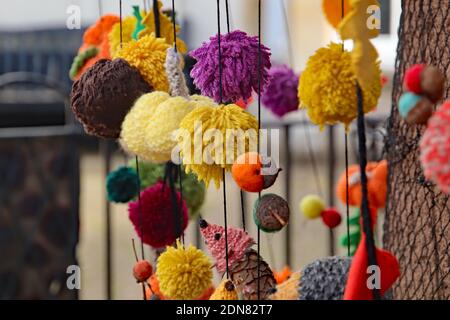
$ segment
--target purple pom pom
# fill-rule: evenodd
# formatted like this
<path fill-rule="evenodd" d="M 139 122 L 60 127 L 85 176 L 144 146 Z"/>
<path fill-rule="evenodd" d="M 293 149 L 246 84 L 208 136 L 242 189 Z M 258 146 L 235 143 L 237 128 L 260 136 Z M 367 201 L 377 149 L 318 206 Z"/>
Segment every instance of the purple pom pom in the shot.
<path fill-rule="evenodd" d="M 253 90 L 258 91 L 258 36 L 250 37 L 244 32 L 237 30 L 221 36 L 222 70 L 222 102 L 236 102 L 242 97 L 245 101 L 250 98 Z M 210 41 L 203 43 L 201 47 L 191 52 L 190 55 L 197 60 L 197 62 L 191 72 L 194 83 L 201 92 L 201 94 L 213 98 L 216 102 L 220 103 L 218 52 L 218 36 L 210 37 Z M 269 80 L 268 70 L 271 66 L 270 59 L 270 50 L 265 46 L 261 44 L 261 91 L 263 91 Z"/>
<path fill-rule="evenodd" d="M 295 74 L 293 70 L 284 65 L 279 66 L 274 66 L 269 70 L 270 80 L 262 96 L 262 103 L 276 115 L 281 117 L 292 111 L 298 110 L 299 105 L 298 94 L 299 75 Z"/>

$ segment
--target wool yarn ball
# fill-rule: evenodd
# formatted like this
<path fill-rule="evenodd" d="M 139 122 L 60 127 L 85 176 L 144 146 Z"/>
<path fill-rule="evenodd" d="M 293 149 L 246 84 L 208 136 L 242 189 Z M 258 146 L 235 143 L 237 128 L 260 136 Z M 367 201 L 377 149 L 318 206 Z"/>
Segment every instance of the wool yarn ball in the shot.
<path fill-rule="evenodd" d="M 248 192 L 259 192 L 272 186 L 275 182 L 281 169 L 273 167 L 276 165 L 267 157 L 263 157 L 256 152 L 247 152 L 239 156 L 234 163 L 231 170 L 233 178 L 240 188 Z"/>
<path fill-rule="evenodd" d="M 245 110 L 234 104 L 218 106 L 212 102 L 196 108 L 184 117 L 180 124 L 181 133 L 190 133 L 187 136 L 183 134 L 178 136 L 178 147 L 187 173 L 191 172 L 195 173 L 200 181 L 203 181 L 207 187 L 212 179 L 218 189 L 223 176 L 223 170 L 229 171 L 238 155 L 256 146 L 257 141 L 258 123 L 255 117 Z M 236 148 L 236 143 L 230 144 L 230 134 L 236 133 L 237 145 L 243 149 Z M 217 150 L 222 152 L 215 152 Z"/>
<path fill-rule="evenodd" d="M 182 119 L 190 112 L 199 106 L 206 105 L 213 102 L 205 97 L 197 96 L 193 96 L 188 99 L 183 97 L 171 97 L 168 93 L 161 91 L 156 91 L 151 93 L 141 96 L 134 105 L 123 121 L 120 141 L 123 148 L 128 152 L 136 155 L 145 160 L 156 163 L 162 163 L 171 160 L 173 150 L 177 142 L 175 134 L 179 126 Z"/>
<path fill-rule="evenodd" d="M 116 170 L 109 173 L 106 179 L 106 183 L 107 195 L 109 201 L 114 202 L 121 203 L 125 203 L 129 201 L 139 194 L 139 178 L 135 170 L 129 167 L 123 166 Z"/>
<path fill-rule="evenodd" d="M 341 9 L 344 9 L 344 17 L 348 14 L 351 9 L 350 2 L 350 0 L 343 0 L 345 1 L 340 0 L 336 1 L 337 0 L 323 0 L 322 3 L 322 8 L 326 18 L 329 23 L 335 28 L 337 28 L 343 17 L 342 16 L 343 10 Z M 342 8 L 342 3 L 344 4 L 344 8 Z"/>
<path fill-rule="evenodd" d="M 301 271 L 299 290 L 299 300 L 342 300 L 344 295 L 345 288 L 352 259 L 348 257 L 343 257 L 333 256 L 319 259 L 305 266 Z"/>
<path fill-rule="evenodd" d="M 116 51 L 113 57 L 125 59 L 128 63 L 138 69 L 144 80 L 157 91 L 169 91 L 169 86 L 164 66 L 166 58 L 166 51 L 170 46 L 161 38 L 156 38 L 153 34 L 144 36 L 137 40 L 133 40 L 121 45 L 123 47 Z"/>
<path fill-rule="evenodd" d="M 299 98 L 301 102 L 300 107 L 306 108 L 311 121 L 322 128 L 326 125 L 332 125 L 338 123 L 342 123 L 347 127 L 357 116 L 357 93 L 356 86 L 357 78 L 354 71 L 351 52 L 343 51 L 340 44 L 332 43 L 326 47 L 318 49 L 309 59 L 306 67 L 301 76 L 299 86 Z M 377 76 L 373 78 L 370 86 L 366 89 L 362 88 L 363 102 L 363 108 L 365 113 L 372 111 L 376 108 L 381 92 L 381 71 L 378 61 L 376 65 L 377 72 Z"/>
<path fill-rule="evenodd" d="M 340 225 L 341 221 L 342 220 L 341 215 L 337 209 L 333 208 L 329 208 L 327 209 L 322 211 L 321 214 L 322 220 L 323 222 L 328 228 L 333 229 Z"/>
<path fill-rule="evenodd" d="M 366 173 L 368 180 L 368 197 L 370 206 L 377 208 L 382 208 L 386 205 L 387 187 L 388 164 L 386 160 L 378 162 L 368 162 L 366 168 Z M 351 206 L 361 206 L 362 196 L 360 177 L 360 170 L 359 165 L 351 165 L 348 169 L 349 182 L 348 180 L 349 187 L 348 204 Z M 346 190 L 346 174 L 344 170 L 339 179 L 336 190 L 337 196 L 345 205 L 347 201 Z"/>
<path fill-rule="evenodd" d="M 170 187 L 162 182 L 159 182 L 141 192 L 140 200 L 133 201 L 128 204 L 129 217 L 138 235 L 144 243 L 156 248 L 160 248 L 174 243 L 176 239 L 182 235 L 187 225 L 188 220 L 186 202 L 181 200 L 180 193 L 175 191 L 175 197 L 179 208 L 181 205 L 181 212 L 177 212 L 177 220 L 174 219 L 174 213 L 175 207 L 172 202 L 172 196 Z M 175 233 L 178 228 L 179 233 Z"/>
<path fill-rule="evenodd" d="M 426 66 L 425 64 L 416 64 L 407 69 L 405 73 L 403 84 L 405 89 L 415 94 L 419 95 L 423 94 L 423 91 L 421 85 L 421 75 Z"/>
<path fill-rule="evenodd" d="M 226 270 L 226 259 L 225 228 L 215 224 L 211 224 L 203 219 L 199 220 L 200 231 L 211 254 L 216 262 L 216 267 L 219 273 L 224 273 Z M 247 249 L 251 247 L 255 242 L 244 230 L 231 227 L 227 227 L 228 253 L 228 258 L 229 266 L 242 259 Z"/>
<path fill-rule="evenodd" d="M 122 45 L 129 42 L 133 39 L 133 33 L 135 29 L 137 22 L 137 18 L 134 16 L 127 16 L 122 20 L 122 24 L 118 23 L 114 24 L 111 30 L 108 35 L 108 39 L 110 50 L 111 56 L 115 56 L 120 49 L 120 45 L 122 42 Z"/>
<path fill-rule="evenodd" d="M 166 251 L 161 254 L 157 261 L 156 275 L 159 281 L 159 286 L 161 291 L 166 297 L 177 300 L 191 300 L 198 297 L 211 286 L 212 278 L 212 265 L 205 253 L 191 245 L 186 249 L 177 240 L 177 248 L 168 246 Z"/>
<path fill-rule="evenodd" d="M 261 68 L 259 68 L 258 57 L 258 37 L 254 36 L 249 36 L 243 31 L 236 30 L 220 36 L 222 76 L 222 90 L 220 90 L 219 72 L 218 41 L 218 35 L 211 37 L 209 41 L 203 43 L 201 47 L 188 53 L 197 60 L 191 72 L 194 83 L 203 95 L 213 98 L 217 103 L 228 102 L 236 102 L 242 97 L 245 101 L 251 97 L 253 91 L 258 92 L 258 80 L 260 76 L 261 90 L 262 93 L 269 80 L 269 75 L 268 71 L 271 67 L 270 56 L 270 49 L 261 44 Z"/>
<path fill-rule="evenodd" d="M 79 80 L 75 81 L 72 87 L 71 98 L 71 107 L 77 119 L 83 124 L 85 131 L 89 134 L 104 138 L 111 138 L 115 139 L 119 137 L 123 120 L 137 98 L 153 89 L 142 79 L 137 69 L 131 66 L 124 59 L 106 60 L 104 59 L 99 61 L 85 72 Z"/>
<path fill-rule="evenodd" d="M 304 214 L 306 218 L 311 219 L 315 219 L 321 216 L 321 212 L 325 209 L 325 205 L 321 197 L 320 197 L 316 195 L 308 195 L 303 198 L 302 199 L 300 203 L 300 211 Z"/>
<path fill-rule="evenodd" d="M 255 223 L 262 231 L 269 232 L 276 232 L 282 229 L 289 221 L 289 206 L 287 202 L 281 197 L 275 194 L 265 194 L 256 200 L 254 205 L 253 212 L 253 218 Z"/>
<path fill-rule="evenodd" d="M 450 101 L 447 101 L 439 108 L 429 120 L 427 128 L 421 139 L 420 146 L 420 158 L 425 177 L 436 184 L 440 190 L 446 194 L 450 194 Z"/>
<path fill-rule="evenodd" d="M 195 174 L 191 173 L 182 173 L 182 196 L 188 208 L 189 219 L 196 218 L 206 198 L 206 189 L 204 183 L 198 180 Z M 165 171 L 165 165 L 142 161 L 139 161 L 139 169 L 141 185 L 141 188 L 144 189 L 164 179 Z M 135 168 L 135 162 L 133 159 L 129 164 L 132 168 Z M 178 181 L 175 184 L 176 189 L 180 192 L 180 185 Z"/>
<path fill-rule="evenodd" d="M 404 88 L 418 95 L 422 95 L 427 97 L 431 102 L 435 103 L 442 99 L 444 93 L 445 85 L 445 77 L 441 71 L 437 68 L 433 66 L 428 66 L 424 64 L 417 64 L 412 66 L 405 72 L 404 81 Z"/>
<path fill-rule="evenodd" d="M 433 105 L 429 99 L 413 93 L 409 92 L 405 92 L 400 98 L 399 103 L 399 112 L 402 117 L 410 124 L 426 124 L 428 120 L 431 116 L 433 112 Z"/>
<path fill-rule="evenodd" d="M 227 280 L 222 280 L 221 282 L 214 292 L 211 296 L 209 300 L 238 300 L 238 294 L 234 285 L 231 280 L 225 279 Z"/>
<path fill-rule="evenodd" d="M 298 91 L 299 75 L 295 73 L 292 69 L 285 65 L 278 66 L 273 66 L 269 71 L 270 79 L 261 97 L 263 105 L 273 112 L 276 116 L 281 117 L 290 112 L 298 110 L 299 103 L 298 96 Z"/>

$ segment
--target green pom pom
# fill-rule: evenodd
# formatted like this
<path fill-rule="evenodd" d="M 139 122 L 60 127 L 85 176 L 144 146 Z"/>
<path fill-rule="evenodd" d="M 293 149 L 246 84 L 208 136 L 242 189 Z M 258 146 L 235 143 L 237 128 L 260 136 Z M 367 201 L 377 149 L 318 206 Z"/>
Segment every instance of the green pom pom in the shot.
<path fill-rule="evenodd" d="M 96 56 L 98 53 L 98 49 L 95 47 L 89 47 L 89 48 L 82 52 L 77 55 L 74 59 L 69 72 L 70 79 L 74 79 L 78 72 L 83 66 L 87 60 L 91 58 Z"/>
<path fill-rule="evenodd" d="M 353 214 L 350 216 L 349 221 L 350 227 L 351 225 L 350 231 L 349 238 L 346 232 L 340 237 L 339 241 L 341 246 L 347 249 L 348 248 L 350 242 L 350 256 L 353 256 L 358 246 L 361 239 L 360 215 L 360 212 L 359 208 L 356 208 Z"/>
<path fill-rule="evenodd" d="M 131 200 L 138 195 L 139 191 L 139 180 L 136 171 L 130 167 L 122 166 L 116 170 L 109 173 L 106 179 L 106 183 L 107 195 L 109 201 L 119 203 L 125 203 Z"/>
<path fill-rule="evenodd" d="M 204 183 L 198 180 L 196 175 L 192 173 L 185 174 L 183 167 L 182 182 L 182 195 L 188 208 L 190 218 L 192 219 L 197 217 L 199 211 L 205 200 L 206 194 L 206 189 Z M 139 161 L 139 171 L 141 184 L 141 188 L 144 189 L 155 184 L 155 183 L 164 179 L 165 168 L 165 164 L 156 164 L 147 162 Z M 135 169 L 135 160 L 133 160 L 128 164 Z M 177 190 L 179 191 L 179 184 L 178 181 L 175 185 Z"/>

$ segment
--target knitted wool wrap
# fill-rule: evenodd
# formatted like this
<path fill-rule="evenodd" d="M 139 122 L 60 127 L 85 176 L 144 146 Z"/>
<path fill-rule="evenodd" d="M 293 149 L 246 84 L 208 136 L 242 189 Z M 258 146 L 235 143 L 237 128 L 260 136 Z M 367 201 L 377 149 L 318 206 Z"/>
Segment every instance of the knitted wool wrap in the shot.
<path fill-rule="evenodd" d="M 174 48 L 168 48 L 164 67 L 165 66 L 166 71 L 170 89 L 170 94 L 173 96 L 178 96 L 187 97 L 189 96 L 189 92 L 184 75 L 182 68 L 182 59 L 180 55 L 176 52 Z"/>
<path fill-rule="evenodd" d="M 351 258 L 347 257 L 340 257 L 334 256 L 317 260 L 309 264 L 302 269 L 300 279 L 300 284 L 299 288 L 300 300 L 343 300 L 344 292 L 351 263 Z"/>
<path fill-rule="evenodd" d="M 115 139 L 119 137 L 123 120 L 137 98 L 153 89 L 142 79 L 137 69 L 131 66 L 123 59 L 108 60 L 102 59 L 86 71 L 79 80 L 75 81 L 72 87 L 71 98 L 71 106 L 76 118 L 83 124 L 85 131 L 89 134 L 104 138 L 111 138 Z"/>
<path fill-rule="evenodd" d="M 218 37 L 217 35 L 210 38 L 209 42 L 204 42 L 201 47 L 190 52 L 190 55 L 197 60 L 191 72 L 194 83 L 203 95 L 213 98 L 217 103 L 228 102 L 236 102 L 242 97 L 246 102 L 251 96 L 253 90 L 258 92 L 258 75 L 259 71 L 258 60 L 258 37 L 250 37 L 244 32 L 236 30 L 224 35 L 220 36 L 222 75 L 222 98 L 220 94 L 219 67 L 218 46 Z M 263 91 L 269 80 L 269 76 L 268 71 L 271 67 L 270 56 L 270 50 L 265 46 L 261 44 L 261 91 Z"/>
<path fill-rule="evenodd" d="M 262 96 L 262 101 L 263 105 L 273 112 L 276 116 L 281 117 L 290 112 L 298 110 L 299 103 L 298 96 L 299 75 L 297 74 L 290 68 L 285 65 L 278 66 L 273 66 L 269 71 L 270 79 Z"/>
<path fill-rule="evenodd" d="M 446 102 L 441 106 L 429 120 L 427 129 L 424 134 L 420 143 L 420 149 L 421 153 L 420 158 L 423 169 L 426 178 L 436 183 L 439 189 L 446 194 L 450 194 L 450 102 Z"/>

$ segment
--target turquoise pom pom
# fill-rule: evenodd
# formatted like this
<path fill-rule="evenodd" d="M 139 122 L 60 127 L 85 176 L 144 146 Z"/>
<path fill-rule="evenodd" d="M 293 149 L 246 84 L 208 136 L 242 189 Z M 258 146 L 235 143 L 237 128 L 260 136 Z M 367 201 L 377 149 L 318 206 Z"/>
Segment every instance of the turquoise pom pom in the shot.
<path fill-rule="evenodd" d="M 400 98 L 398 107 L 400 115 L 404 118 L 406 118 L 408 114 L 417 104 L 422 98 L 422 97 L 413 93 L 409 92 L 405 92 Z"/>
<path fill-rule="evenodd" d="M 116 170 L 109 173 L 106 179 L 106 183 L 107 195 L 109 201 L 119 203 L 125 203 L 131 200 L 138 195 L 139 191 L 139 179 L 136 172 L 133 168 L 122 166 Z"/>

